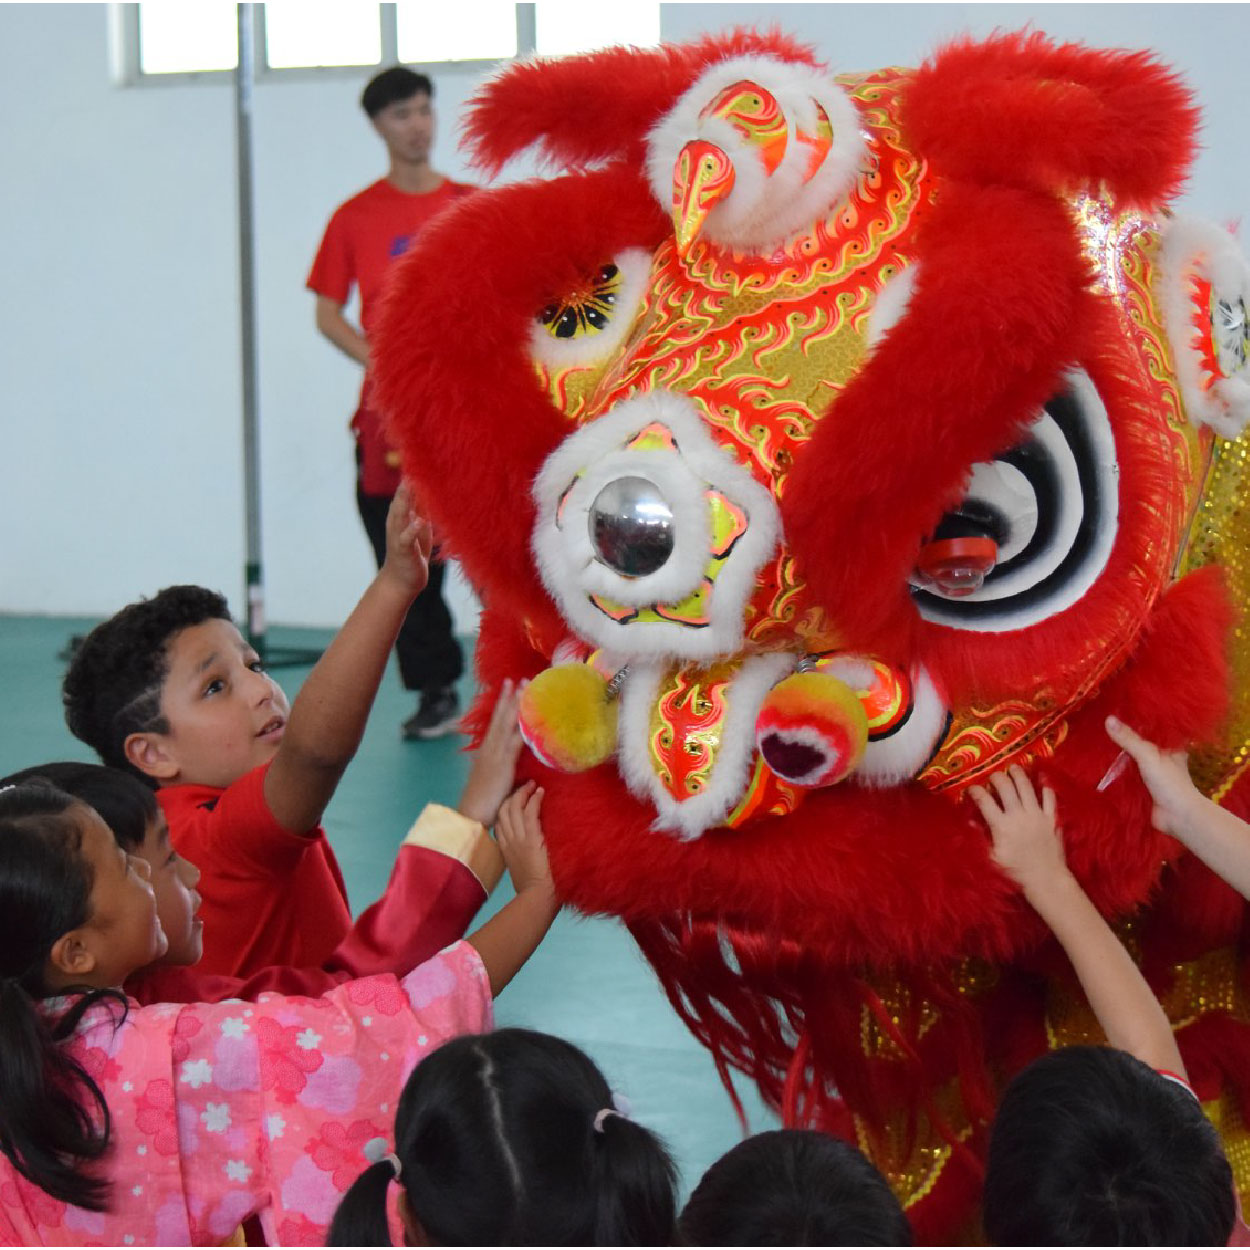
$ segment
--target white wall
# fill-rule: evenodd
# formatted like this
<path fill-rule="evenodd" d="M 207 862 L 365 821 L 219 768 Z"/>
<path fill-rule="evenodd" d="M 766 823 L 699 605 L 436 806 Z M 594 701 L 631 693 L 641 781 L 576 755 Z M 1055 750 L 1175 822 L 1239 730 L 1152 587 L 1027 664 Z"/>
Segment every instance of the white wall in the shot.
<path fill-rule="evenodd" d="M 243 547 L 232 95 L 227 83 L 123 89 L 109 82 L 108 15 L 104 4 L 0 4 L 0 239 L 0 465 L 0 611 L 98 615 L 176 580 L 222 588 L 241 610 Z M 261 84 L 255 103 L 264 548 L 270 620 L 329 625 L 343 620 L 371 573 L 372 561 L 353 508 L 349 419 L 358 380 L 356 368 L 316 336 L 304 278 L 329 211 L 381 172 L 382 151 L 355 104 L 362 77 Z M 1033 22 L 1054 35 L 1103 46 L 1152 46 L 1187 76 L 1207 114 L 1203 145 L 1184 205 L 1206 216 L 1235 220 L 1250 211 L 1250 170 L 1244 157 L 1247 98 L 1243 67 L 1250 17 L 1246 5 L 667 4 L 662 9 L 664 37 L 675 39 L 766 20 L 814 43 L 836 71 L 918 62 L 943 36 Z M 475 75 L 448 73 L 436 81 L 442 129 L 435 164 L 453 176 L 467 176 L 454 145 L 453 120 L 477 83 Z M 473 600 L 462 586 L 452 597 L 462 628 L 472 627 Z"/>
<path fill-rule="evenodd" d="M 0 463 L 8 468 L 0 490 L 0 611 L 100 615 L 171 582 L 193 581 L 222 589 L 241 612 L 244 557 L 237 250 L 232 87 L 226 81 L 128 90 L 110 85 L 107 5 L 0 4 L 0 147 L 3 298 L 0 304 Z M 372 557 L 354 510 L 350 418 L 360 371 L 315 334 L 304 278 L 333 206 L 384 172 L 383 152 L 357 105 L 363 76 L 258 85 L 254 109 L 264 553 L 268 619 L 289 623 L 341 623 L 372 574 Z M 478 77 L 448 73 L 435 84 L 443 125 L 434 160 L 445 172 L 464 177 L 451 126 Z M 452 597 L 463 629 L 474 626 L 472 597 L 462 586 Z"/>

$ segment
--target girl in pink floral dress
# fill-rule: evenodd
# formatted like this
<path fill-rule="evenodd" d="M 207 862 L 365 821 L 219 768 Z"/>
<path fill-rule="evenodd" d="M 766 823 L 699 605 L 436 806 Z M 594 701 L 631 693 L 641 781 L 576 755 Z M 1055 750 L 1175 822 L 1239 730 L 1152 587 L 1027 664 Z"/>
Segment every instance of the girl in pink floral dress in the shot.
<path fill-rule="evenodd" d="M 476 933 L 400 978 L 381 976 L 351 981 L 319 999 L 263 995 L 254 1003 L 137 1006 L 116 989 L 133 970 L 160 956 L 165 944 L 144 862 L 124 853 L 94 810 L 47 786 L 25 785 L 0 792 L 0 1244 L 209 1245 L 228 1239 L 243 1219 L 258 1213 L 271 1243 L 321 1245 L 341 1194 L 377 1152 L 389 1150 L 396 1103 L 409 1071 L 427 1053 L 449 1037 L 490 1028 L 492 997 L 510 980 L 548 930 L 557 908 L 538 821 L 542 793 L 527 787 L 509 799 L 500 813 L 498 837 L 517 895 Z"/>

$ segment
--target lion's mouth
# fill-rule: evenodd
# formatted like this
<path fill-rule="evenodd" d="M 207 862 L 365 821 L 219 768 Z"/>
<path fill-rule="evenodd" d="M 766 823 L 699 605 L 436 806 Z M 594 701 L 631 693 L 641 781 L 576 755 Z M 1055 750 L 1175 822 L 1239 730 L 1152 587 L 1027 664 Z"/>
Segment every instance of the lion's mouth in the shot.
<path fill-rule="evenodd" d="M 618 727 L 618 767 L 631 791 L 657 808 L 655 828 L 689 839 L 717 827 L 736 827 L 752 819 L 794 811 L 810 790 L 853 780 L 861 784 L 888 786 L 911 780 L 923 769 L 946 728 L 946 708 L 923 668 L 909 674 L 868 657 L 845 655 L 807 657 L 775 651 L 702 664 L 632 661 L 621 687 Z"/>

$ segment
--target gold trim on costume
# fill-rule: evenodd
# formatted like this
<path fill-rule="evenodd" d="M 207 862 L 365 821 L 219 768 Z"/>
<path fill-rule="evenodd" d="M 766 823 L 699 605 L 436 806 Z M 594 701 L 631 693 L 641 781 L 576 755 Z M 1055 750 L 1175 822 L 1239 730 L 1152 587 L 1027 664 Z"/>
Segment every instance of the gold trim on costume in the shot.
<path fill-rule="evenodd" d="M 472 872 L 489 896 L 500 880 L 504 869 L 503 859 L 498 847 L 483 825 L 443 805 L 431 803 L 426 805 L 404 839 L 403 845 L 418 846 L 437 851 L 461 862 Z"/>

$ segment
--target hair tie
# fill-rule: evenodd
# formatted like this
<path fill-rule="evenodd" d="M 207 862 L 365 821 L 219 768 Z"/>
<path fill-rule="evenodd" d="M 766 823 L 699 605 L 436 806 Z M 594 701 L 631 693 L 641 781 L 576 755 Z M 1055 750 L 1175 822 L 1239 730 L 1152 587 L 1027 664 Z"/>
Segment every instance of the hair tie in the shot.
<path fill-rule="evenodd" d="M 614 1115 L 627 1120 L 632 1120 L 632 1107 L 628 1099 L 622 1094 L 614 1090 L 610 1094 L 612 1105 L 597 1112 L 594 1118 L 594 1132 L 603 1133 L 603 1124 L 607 1117 Z"/>
<path fill-rule="evenodd" d="M 370 1163 L 386 1162 L 391 1166 L 394 1181 L 398 1181 L 402 1170 L 400 1160 L 394 1152 L 388 1152 L 386 1148 L 388 1143 L 385 1137 L 377 1137 L 370 1140 L 363 1145 L 362 1152 Z"/>

